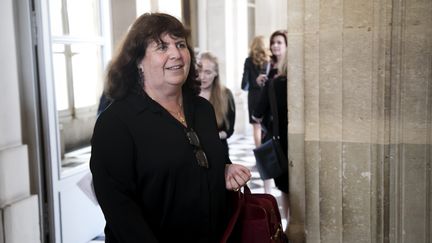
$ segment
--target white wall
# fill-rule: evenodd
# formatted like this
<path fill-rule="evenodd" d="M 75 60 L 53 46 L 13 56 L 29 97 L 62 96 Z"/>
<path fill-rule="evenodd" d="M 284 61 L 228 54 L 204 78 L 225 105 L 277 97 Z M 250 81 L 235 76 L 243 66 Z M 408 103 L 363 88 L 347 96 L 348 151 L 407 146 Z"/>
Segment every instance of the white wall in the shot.
<path fill-rule="evenodd" d="M 111 7 L 112 13 L 111 17 L 112 23 L 112 37 L 113 49 L 116 49 L 118 43 L 122 40 L 131 24 L 133 23 L 136 18 L 137 11 L 136 6 L 136 0 L 111 0 Z"/>
<path fill-rule="evenodd" d="M 256 35 L 263 35 L 268 38 L 274 31 L 282 29 L 287 29 L 288 17 L 287 11 L 288 9 L 288 0 L 255 0 L 255 29 Z"/>
<path fill-rule="evenodd" d="M 22 143 L 22 135 L 19 84 L 19 74 L 17 46 L 16 45 L 17 41 L 15 36 L 17 25 L 13 0 L 4 0 L 0 2 L 0 29 L 2 36 L 0 39 L 0 71 L 1 75 L 0 82 L 2 94 L 0 96 L 0 210 L 3 217 L 0 218 L 0 231 L 3 236 L 0 240 L 0 242 L 12 243 L 29 242 L 40 242 L 39 222 L 38 201 L 36 196 L 30 196 L 29 167 L 27 146 Z"/>
<path fill-rule="evenodd" d="M 247 56 L 248 49 L 247 32 L 247 0 L 239 0 L 235 1 L 227 0 L 220 0 L 216 1 L 210 0 L 198 1 L 198 29 L 199 51 L 210 51 L 218 57 L 219 63 L 219 72 L 222 82 L 233 92 L 236 103 L 236 116 L 235 133 L 245 133 L 247 128 L 247 112 L 245 102 L 247 102 L 245 93 L 240 90 L 240 86 L 244 60 Z"/>

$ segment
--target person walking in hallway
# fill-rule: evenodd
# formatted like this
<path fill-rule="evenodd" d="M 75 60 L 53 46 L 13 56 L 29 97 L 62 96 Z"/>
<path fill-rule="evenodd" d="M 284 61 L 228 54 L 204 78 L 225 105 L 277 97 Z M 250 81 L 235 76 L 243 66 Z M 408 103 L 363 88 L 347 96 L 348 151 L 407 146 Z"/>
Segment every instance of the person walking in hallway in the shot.
<path fill-rule="evenodd" d="M 98 118 L 93 132 L 90 164 L 96 196 L 106 219 L 105 234 L 106 242 L 113 243 L 190 242 L 219 242 L 227 223 L 228 217 L 227 193 L 231 190 L 237 190 L 251 178 L 250 171 L 242 165 L 232 164 L 219 138 L 216 120 L 212 105 L 205 99 L 199 96 L 199 83 L 196 79 L 195 62 L 192 50 L 187 41 L 188 33 L 180 21 L 170 15 L 159 13 L 141 15 L 132 25 L 107 71 L 106 93 L 113 102 Z"/>
<path fill-rule="evenodd" d="M 268 74 L 270 70 L 270 57 L 266 48 L 264 40 L 264 36 L 257 36 L 253 38 L 250 46 L 249 55 L 245 60 L 243 73 L 241 86 L 242 90 L 248 91 L 248 104 L 249 122 L 253 127 L 253 136 L 256 148 L 261 144 L 261 130 L 260 123 L 256 121 L 252 118 L 253 113 L 258 101 L 261 94 L 261 91 Z M 264 180 L 264 191 L 267 193 L 271 193 L 272 184 L 271 180 Z"/>
<path fill-rule="evenodd" d="M 235 103 L 233 95 L 231 91 L 221 83 L 219 72 L 219 64 L 216 56 L 209 52 L 202 52 L 198 58 L 198 67 L 199 79 L 201 82 L 201 89 L 200 96 L 205 98 L 210 101 L 215 111 L 219 136 L 226 149 L 228 150 L 228 146 L 227 139 L 234 133 L 235 115 Z"/>
<path fill-rule="evenodd" d="M 278 72 L 273 77 L 266 82 L 257 106 L 253 116 L 254 119 L 261 123 L 263 130 L 263 134 L 262 141 L 263 143 L 273 137 L 273 122 L 270 104 L 269 92 L 271 92 L 275 95 L 278 117 L 278 127 L 281 146 L 286 157 L 288 158 L 288 126 L 287 93 L 287 40 L 285 32 L 281 31 L 277 31 L 272 34 L 270 47 L 277 65 L 272 67 L 272 72 Z M 282 207 L 283 213 L 287 220 L 287 228 L 289 224 L 289 176 L 289 172 L 287 171 L 274 179 L 275 184 L 282 194 Z"/>
<path fill-rule="evenodd" d="M 267 66 L 269 62 L 269 56 L 265 46 L 264 37 L 262 36 L 257 36 L 253 38 L 250 46 L 249 55 L 245 60 L 243 73 L 241 86 L 242 90 L 248 91 L 248 102 L 249 122 L 253 127 L 253 131 L 254 141 L 256 146 L 260 145 L 261 141 L 261 129 L 259 123 L 252 119 L 252 114 L 260 96 L 261 91 L 262 87 L 261 82 L 257 78 L 262 73 L 266 74 Z"/>

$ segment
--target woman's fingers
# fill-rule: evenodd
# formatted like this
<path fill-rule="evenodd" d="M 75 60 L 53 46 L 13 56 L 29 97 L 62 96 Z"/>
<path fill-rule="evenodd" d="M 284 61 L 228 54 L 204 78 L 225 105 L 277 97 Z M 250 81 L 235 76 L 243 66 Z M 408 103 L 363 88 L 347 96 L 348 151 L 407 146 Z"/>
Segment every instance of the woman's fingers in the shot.
<path fill-rule="evenodd" d="M 233 178 L 235 182 L 235 183 L 233 182 L 232 184 L 235 184 L 239 186 L 239 187 L 243 186 L 249 181 L 250 177 L 249 171 L 247 170 L 245 171 L 241 169 L 239 169 L 237 173 L 234 174 Z"/>
<path fill-rule="evenodd" d="M 236 181 L 233 177 L 232 177 L 228 179 L 227 182 L 227 189 L 230 190 L 235 190 L 240 188 L 240 187 Z"/>
<path fill-rule="evenodd" d="M 245 185 L 250 179 L 251 175 L 249 170 L 245 167 L 241 165 L 231 164 L 229 164 L 227 169 L 226 180 L 226 188 L 229 190 L 236 190 Z"/>

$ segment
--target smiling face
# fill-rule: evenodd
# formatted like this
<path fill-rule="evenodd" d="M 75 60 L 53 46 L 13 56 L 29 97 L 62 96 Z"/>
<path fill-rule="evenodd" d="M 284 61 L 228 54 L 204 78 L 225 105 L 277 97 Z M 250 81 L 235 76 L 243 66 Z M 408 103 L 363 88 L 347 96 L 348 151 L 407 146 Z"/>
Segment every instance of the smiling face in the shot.
<path fill-rule="evenodd" d="M 215 64 L 210 60 L 203 58 L 200 62 L 199 74 L 199 78 L 201 82 L 201 89 L 205 90 L 211 88 L 214 81 L 217 75 Z"/>
<path fill-rule="evenodd" d="M 143 71 L 144 81 L 144 88 L 147 92 L 149 89 L 154 90 L 158 90 L 166 88 L 181 88 L 188 75 L 191 61 L 190 53 L 187 47 L 186 39 L 182 38 L 177 38 L 168 34 L 162 34 L 160 42 L 154 41 L 149 43 L 146 50 L 145 55 L 139 64 L 139 68 Z"/>
<path fill-rule="evenodd" d="M 277 57 L 278 60 L 285 55 L 286 50 L 287 46 L 286 46 L 284 37 L 280 35 L 277 35 L 273 37 L 270 48 L 273 55 Z"/>

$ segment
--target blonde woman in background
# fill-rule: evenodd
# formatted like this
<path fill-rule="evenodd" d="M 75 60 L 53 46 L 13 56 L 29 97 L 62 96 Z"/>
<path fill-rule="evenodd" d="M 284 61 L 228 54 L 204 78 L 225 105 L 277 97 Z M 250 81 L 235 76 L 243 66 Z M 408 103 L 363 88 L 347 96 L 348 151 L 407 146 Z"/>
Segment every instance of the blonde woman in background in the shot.
<path fill-rule="evenodd" d="M 228 152 L 228 146 L 227 139 L 234 133 L 235 115 L 235 104 L 232 92 L 222 84 L 220 78 L 218 61 L 216 56 L 209 52 L 202 52 L 198 58 L 198 67 L 199 79 L 201 82 L 201 91 L 199 95 L 210 101 L 215 111 L 219 136 L 223 144 Z"/>
<path fill-rule="evenodd" d="M 261 143 L 261 128 L 260 123 L 251 118 L 259 99 L 261 95 L 261 91 L 264 84 L 264 80 L 267 80 L 266 76 L 268 75 L 270 68 L 270 54 L 265 45 L 265 41 L 264 36 L 257 36 L 253 38 L 250 47 L 249 56 L 245 59 L 241 88 L 246 91 L 248 91 L 248 102 L 249 122 L 253 127 L 253 134 L 255 146 L 259 146 Z M 267 193 L 271 193 L 271 188 L 272 184 L 271 180 L 264 180 L 264 191 Z"/>

